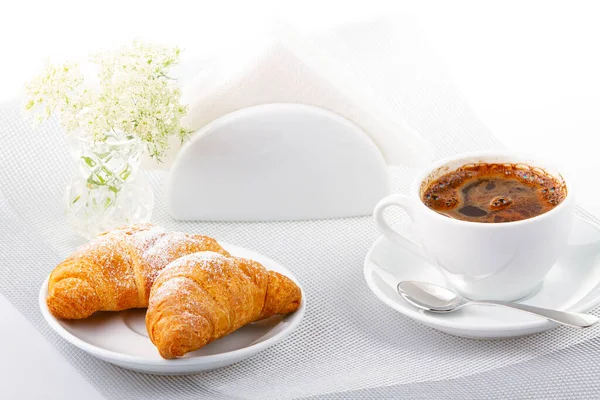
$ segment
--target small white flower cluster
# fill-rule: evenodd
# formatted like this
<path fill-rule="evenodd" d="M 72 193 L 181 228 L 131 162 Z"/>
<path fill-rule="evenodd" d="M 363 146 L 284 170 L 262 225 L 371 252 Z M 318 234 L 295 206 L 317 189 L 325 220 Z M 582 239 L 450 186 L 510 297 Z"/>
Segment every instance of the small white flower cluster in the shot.
<path fill-rule="evenodd" d="M 182 141 L 191 133 L 180 125 L 180 120 L 187 110 L 180 102 L 181 93 L 176 81 L 168 76 L 169 69 L 179 61 L 180 49 L 165 47 L 136 41 L 130 46 L 124 47 L 114 52 L 102 53 L 92 56 L 91 61 L 98 66 L 99 85 L 95 87 L 86 84 L 84 77 L 77 64 L 69 63 L 59 66 L 51 66 L 41 75 L 27 85 L 26 89 L 29 99 L 26 105 L 27 110 L 38 111 L 37 118 L 40 122 L 46 119 L 54 112 L 58 113 L 61 123 L 67 131 L 82 130 L 98 141 L 105 141 L 107 137 L 123 132 L 128 135 L 136 136 L 146 143 L 149 154 L 159 160 L 168 148 L 168 136 L 178 135 Z"/>

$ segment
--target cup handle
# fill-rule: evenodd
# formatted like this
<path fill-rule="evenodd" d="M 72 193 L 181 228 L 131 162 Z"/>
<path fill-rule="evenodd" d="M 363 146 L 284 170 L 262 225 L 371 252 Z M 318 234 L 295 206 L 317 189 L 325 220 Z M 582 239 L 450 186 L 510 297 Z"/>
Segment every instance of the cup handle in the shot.
<path fill-rule="evenodd" d="M 414 204 L 412 199 L 408 196 L 395 194 L 386 197 L 379 201 L 374 210 L 374 219 L 378 228 L 387 239 L 401 246 L 407 250 L 429 261 L 429 258 L 425 252 L 422 245 L 403 235 L 398 232 L 389 225 L 384 216 L 384 211 L 391 206 L 398 206 L 404 209 L 407 213 L 412 221 L 414 222 Z"/>

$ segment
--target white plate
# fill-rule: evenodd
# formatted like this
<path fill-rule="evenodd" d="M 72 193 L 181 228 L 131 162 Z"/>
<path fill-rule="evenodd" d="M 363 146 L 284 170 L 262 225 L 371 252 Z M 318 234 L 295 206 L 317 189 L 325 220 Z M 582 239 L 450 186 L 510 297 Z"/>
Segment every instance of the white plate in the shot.
<path fill-rule="evenodd" d="M 381 301 L 408 317 L 426 325 L 444 332 L 459 336 L 483 339 L 493 339 L 523 336 L 546 331 L 558 325 L 541 317 L 515 310 L 492 306 L 478 305 L 469 306 L 449 314 L 439 314 L 423 311 L 407 303 L 396 291 L 397 283 L 404 280 L 419 280 L 447 286 L 444 276 L 438 269 L 417 256 L 381 237 L 376 241 L 367 254 L 364 265 L 364 275 L 369 287 Z M 538 292 L 521 302 L 542 307 L 579 312 L 585 312 L 600 304 L 600 227 L 580 218 L 576 217 L 566 253 L 559 259 L 547 276 Z M 398 229 L 410 235 L 409 225 L 401 224 Z"/>
<path fill-rule="evenodd" d="M 148 337 L 145 326 L 145 309 L 137 309 L 118 312 L 99 312 L 86 319 L 80 320 L 58 320 L 50 313 L 46 303 L 48 280 L 46 278 L 40 291 L 39 303 L 42 314 L 50 326 L 67 341 L 94 356 L 125 368 L 141 372 L 157 374 L 191 374 L 226 366 L 245 359 L 283 340 L 298 326 L 304 315 L 306 306 L 304 291 L 300 307 L 297 311 L 286 316 L 275 316 L 268 319 L 247 325 L 232 333 L 196 351 L 188 353 L 180 359 L 168 360 L 162 358 Z M 221 243 L 223 247 L 233 255 L 258 261 L 268 269 L 281 273 L 298 283 L 292 273 L 282 265 L 256 252 L 237 246 Z"/>

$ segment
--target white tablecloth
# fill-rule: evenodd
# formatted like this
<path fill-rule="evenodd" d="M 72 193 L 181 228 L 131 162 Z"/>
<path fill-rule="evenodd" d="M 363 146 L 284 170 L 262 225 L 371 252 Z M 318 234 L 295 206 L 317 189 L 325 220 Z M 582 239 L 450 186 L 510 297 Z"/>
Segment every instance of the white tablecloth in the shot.
<path fill-rule="evenodd" d="M 159 398 L 169 395 L 173 398 L 213 398 L 217 396 L 247 398 L 272 398 L 317 395 L 327 398 L 598 398 L 600 370 L 598 344 L 595 332 L 576 333 L 562 328 L 530 338 L 499 342 L 478 342 L 453 338 L 420 326 L 385 308 L 366 289 L 360 273 L 362 256 L 377 234 L 368 218 L 317 223 L 294 224 L 184 224 L 177 227 L 211 234 L 229 241 L 254 248 L 289 265 L 303 282 L 309 295 L 309 314 L 298 332 L 285 342 L 255 359 L 221 371 L 192 378 L 150 378 L 108 366 L 89 357 L 67 345 L 46 327 L 37 311 L 36 294 L 40 282 L 16 280 L 19 275 L 33 274 L 38 278 L 77 243 L 64 224 L 61 213 L 61 193 L 69 174 L 64 166 L 66 151 L 58 129 L 50 126 L 35 132 L 22 122 L 14 104 L 8 104 L 0 112 L 1 130 L 4 146 L 0 153 L 1 183 L 0 216 L 4 232 L 0 244 L 4 284 L 0 288 L 14 307 L 2 296 L 0 306 L 4 317 L 0 323 L 0 335 L 7 348 L 0 364 L 0 398 Z M 409 90 L 396 98 L 412 124 L 429 138 L 437 139 L 438 154 L 498 146 L 486 129 L 473 115 L 468 106 L 452 88 L 437 81 L 420 81 L 428 85 L 425 91 L 409 86 L 416 76 L 409 74 L 398 79 Z M 577 152 L 565 148 L 564 163 L 580 168 L 587 166 Z M 335 288 L 342 284 L 353 291 L 352 298 L 357 304 L 345 303 L 335 296 Z M 175 227 L 165 214 L 159 201 L 155 215 L 155 221 Z M 585 206 L 598 206 L 592 199 L 600 193 L 594 188 L 586 188 Z M 306 248 L 331 252 L 309 258 Z M 338 231 L 353 232 L 324 245 Z M 412 171 L 406 171 L 397 184 L 401 190 Z M 160 175 L 151 178 L 160 199 Z M 320 274 L 309 268 L 319 262 Z M 518 139 L 507 134 L 508 143 Z M 347 343 L 346 347 L 337 347 L 340 340 Z M 21 256 L 15 259 L 15 247 Z"/>

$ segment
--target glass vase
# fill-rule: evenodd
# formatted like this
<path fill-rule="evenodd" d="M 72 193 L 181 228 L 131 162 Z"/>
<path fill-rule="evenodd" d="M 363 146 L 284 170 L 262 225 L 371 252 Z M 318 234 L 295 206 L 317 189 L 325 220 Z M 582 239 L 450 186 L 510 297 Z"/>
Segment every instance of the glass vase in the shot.
<path fill-rule="evenodd" d="M 95 140 L 88 135 L 78 133 L 69 135 L 73 157 L 77 165 L 77 173 L 72 179 L 67 188 L 66 203 L 66 213 L 69 223 L 77 233 L 89 239 L 100 233 L 120 226 L 150 221 L 153 205 L 153 193 L 144 175 L 140 173 L 140 166 L 144 145 L 139 139 L 125 134 L 110 134 L 102 141 Z"/>

